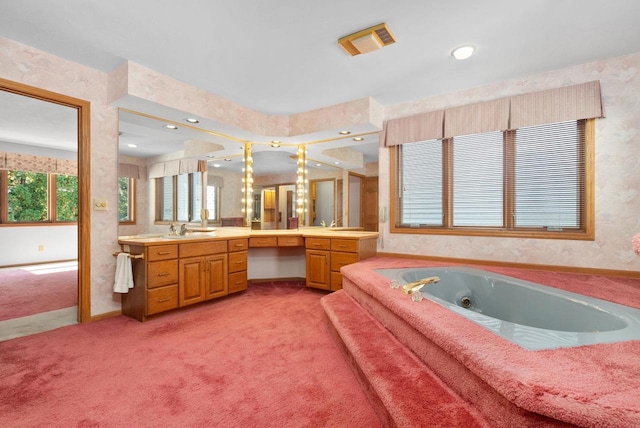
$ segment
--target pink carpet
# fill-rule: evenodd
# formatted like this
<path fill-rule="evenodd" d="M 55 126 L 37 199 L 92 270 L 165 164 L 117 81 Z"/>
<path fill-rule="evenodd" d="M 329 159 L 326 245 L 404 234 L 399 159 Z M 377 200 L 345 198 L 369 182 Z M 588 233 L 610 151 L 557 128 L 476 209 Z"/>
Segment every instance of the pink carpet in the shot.
<path fill-rule="evenodd" d="M 68 271 L 42 274 L 36 274 L 21 268 L 0 270 L 0 321 L 10 319 L 22 317 L 44 312 L 70 307 L 77 305 L 77 280 L 78 274 L 77 269 Z M 45 269 L 46 264 L 38 268 Z"/>
<path fill-rule="evenodd" d="M 322 299 L 323 306 L 347 359 L 351 363 L 380 418 L 387 426 L 449 428 L 458 427 L 471 428 L 488 426 L 475 408 L 457 395 L 449 388 L 410 351 L 399 342 L 374 318 L 344 292 L 340 291 L 326 296 Z"/>
<path fill-rule="evenodd" d="M 399 319 L 406 327 L 395 335 L 406 347 L 415 344 L 413 351 L 450 385 L 464 373 L 450 364 L 454 362 L 468 371 L 470 384 L 476 378 L 519 411 L 530 412 L 580 426 L 591 427 L 621 427 L 640 426 L 640 341 L 634 341 L 541 351 L 528 351 L 488 331 L 466 319 L 426 299 L 419 303 L 413 302 L 399 291 L 389 288 L 388 280 L 372 271 L 373 269 L 444 265 L 425 261 L 384 258 L 374 258 L 343 268 L 345 292 L 355 295 L 357 300 L 376 312 L 375 304 L 385 309 L 377 319 L 388 328 L 396 328 Z M 605 299 L 640 307 L 640 281 L 633 279 L 596 277 L 591 275 L 552 273 L 530 270 L 483 266 L 484 269 Z M 456 385 L 462 396 L 482 393 L 477 389 L 464 390 L 465 386 Z M 438 352 L 452 356 L 447 363 Z M 417 334 L 424 338 L 424 343 L 416 341 Z M 494 408 L 498 412 L 505 407 L 500 404 Z M 356 289 L 363 293 L 358 300 Z M 429 348 L 427 341 L 435 346 Z M 489 410 L 492 404 L 485 404 Z"/>
<path fill-rule="evenodd" d="M 0 343 L 0 426 L 103 427 L 380 427 L 380 422 L 327 330 L 319 299 L 325 294 L 306 290 L 301 284 L 284 286 L 251 284 L 247 292 L 170 313 L 144 323 L 121 316 L 88 324 L 80 324 Z"/>

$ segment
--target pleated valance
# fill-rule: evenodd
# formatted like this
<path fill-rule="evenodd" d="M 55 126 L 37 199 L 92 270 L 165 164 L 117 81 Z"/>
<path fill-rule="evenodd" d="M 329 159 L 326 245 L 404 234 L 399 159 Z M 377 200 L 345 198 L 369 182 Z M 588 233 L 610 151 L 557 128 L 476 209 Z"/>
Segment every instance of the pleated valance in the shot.
<path fill-rule="evenodd" d="M 478 103 L 385 121 L 383 130 L 380 136 L 380 145 L 387 147 L 405 143 L 496 131 L 575 120 L 604 117 L 599 80 L 585 83 Z"/>
<path fill-rule="evenodd" d="M 435 111 L 392 120 L 384 122 L 384 128 L 380 138 L 381 145 L 387 147 L 405 143 L 412 142 L 443 138 L 443 127 L 444 111 Z"/>
<path fill-rule="evenodd" d="M 60 159 L 42 156 L 38 156 L 29 154 L 18 153 L 0 152 L 0 169 L 19 171 L 26 171 L 36 173 L 53 174 L 76 175 L 78 169 L 76 160 Z"/>
<path fill-rule="evenodd" d="M 66 175 L 78 175 L 78 164 L 76 160 L 66 160 L 56 159 L 56 173 Z"/>
<path fill-rule="evenodd" d="M 123 163 L 119 163 L 118 168 L 118 176 L 121 177 L 127 178 L 142 179 L 141 171 L 141 166 L 134 164 Z"/>
<path fill-rule="evenodd" d="M 581 84 L 511 97 L 511 129 L 516 129 L 524 127 L 582 119 L 603 117 L 603 110 L 601 98 L 600 81 L 594 81 Z"/>
<path fill-rule="evenodd" d="M 449 138 L 456 136 L 498 131 L 509 129 L 509 98 L 503 98 L 490 101 L 462 106 L 445 110 L 444 117 L 444 138 Z"/>
<path fill-rule="evenodd" d="M 149 170 L 149 179 L 183 174 L 187 173 L 204 172 L 207 170 L 207 164 L 205 160 L 189 159 L 183 159 L 179 160 L 175 160 L 158 163 L 150 165 Z"/>

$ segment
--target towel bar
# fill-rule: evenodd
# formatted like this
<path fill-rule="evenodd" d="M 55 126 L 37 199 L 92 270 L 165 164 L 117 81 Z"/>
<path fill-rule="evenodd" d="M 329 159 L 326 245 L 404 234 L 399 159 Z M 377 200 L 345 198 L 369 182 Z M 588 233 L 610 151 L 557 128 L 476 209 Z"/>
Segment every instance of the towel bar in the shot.
<path fill-rule="evenodd" d="M 124 253 L 127 254 L 128 254 L 129 258 L 134 259 L 144 259 L 144 254 L 141 254 L 133 255 L 129 253 Z M 117 256 L 124 252 L 115 252 L 114 251 L 113 256 Z"/>

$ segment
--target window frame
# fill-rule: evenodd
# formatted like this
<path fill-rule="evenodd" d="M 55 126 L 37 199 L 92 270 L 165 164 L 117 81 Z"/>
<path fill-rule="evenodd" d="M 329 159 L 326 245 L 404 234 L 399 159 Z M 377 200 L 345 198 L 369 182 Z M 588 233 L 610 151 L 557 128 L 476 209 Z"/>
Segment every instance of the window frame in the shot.
<path fill-rule="evenodd" d="M 504 221 L 504 228 L 481 227 L 445 226 L 452 224 L 452 177 L 445 171 L 443 179 L 443 198 L 444 226 L 429 226 L 419 227 L 397 224 L 400 204 L 398 186 L 401 181 L 396 147 L 389 147 L 390 171 L 390 233 L 407 234 L 443 235 L 504 237 L 541 239 L 594 240 L 595 234 L 595 119 L 584 119 L 584 174 L 582 178 L 584 182 L 583 198 L 580 223 L 583 227 L 579 230 L 574 229 L 558 231 L 554 230 L 545 230 L 538 228 L 514 228 L 514 222 L 511 215 L 515 198 L 513 186 L 505 174 L 503 186 L 505 195 L 503 199 Z M 513 132 L 504 132 L 503 137 L 505 148 L 505 157 L 513 155 L 508 139 L 512 138 Z M 446 139 L 443 139 L 443 157 L 451 162 L 452 152 L 450 144 L 445 144 Z"/>
<path fill-rule="evenodd" d="M 68 174 L 44 173 L 39 173 L 47 176 L 47 220 L 38 221 L 10 222 L 8 216 L 9 201 L 8 192 L 8 176 L 10 171 L 33 172 L 31 171 L 2 169 L 0 172 L 0 227 L 44 226 L 59 226 L 78 225 L 78 219 L 62 221 L 57 219 L 57 184 L 56 175 L 70 175 Z M 77 196 L 78 210 L 78 216 L 80 207 L 79 198 L 79 190 Z"/>
<path fill-rule="evenodd" d="M 172 201 L 173 207 L 172 220 L 163 220 L 162 216 L 164 189 L 163 179 L 170 177 L 160 177 L 154 178 L 155 192 L 155 204 L 154 224 L 190 223 L 188 224 L 201 223 L 200 212 L 194 213 L 193 208 L 194 174 L 204 174 L 200 172 L 185 173 L 188 175 L 188 205 L 187 209 L 188 215 L 191 219 L 190 221 L 177 220 L 179 210 L 178 205 L 178 175 L 171 176 L 173 190 L 172 195 Z M 217 212 L 220 216 L 220 198 L 218 198 L 217 205 Z M 200 204 L 204 207 L 206 204 Z M 206 188 L 207 186 L 201 186 Z M 220 196 L 220 190 L 218 192 Z M 203 178 L 202 176 L 201 183 Z"/>
<path fill-rule="evenodd" d="M 137 209 L 136 205 L 137 197 L 136 199 L 137 191 L 137 179 L 130 177 L 118 177 L 118 182 L 122 179 L 127 179 L 129 182 L 129 191 L 127 196 L 127 202 L 128 220 L 122 220 L 118 219 L 120 225 L 135 225 L 137 222 Z M 118 205 L 118 213 L 121 206 Z M 119 196 L 118 198 L 118 203 L 120 203 Z M 118 192 L 119 190 L 119 183 L 118 185 Z"/>

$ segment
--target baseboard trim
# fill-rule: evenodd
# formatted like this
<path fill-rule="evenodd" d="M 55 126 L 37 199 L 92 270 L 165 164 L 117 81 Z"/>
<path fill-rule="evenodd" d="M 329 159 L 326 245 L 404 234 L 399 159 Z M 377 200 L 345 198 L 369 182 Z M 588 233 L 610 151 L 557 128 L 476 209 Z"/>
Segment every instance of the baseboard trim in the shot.
<path fill-rule="evenodd" d="M 32 266 L 48 264 L 55 263 L 62 263 L 69 262 L 78 261 L 78 259 L 64 259 L 60 260 L 43 261 L 37 262 L 32 262 L 16 264 L 6 265 L 0 266 L 0 269 L 9 268 L 13 268 L 27 266 Z"/>
<path fill-rule="evenodd" d="M 121 310 L 117 310 L 115 311 L 109 312 L 93 316 L 91 316 L 90 321 L 91 322 L 98 321 L 111 318 L 122 315 L 122 314 Z"/>
<path fill-rule="evenodd" d="M 276 282 L 304 282 L 307 280 L 303 277 L 287 277 L 285 278 L 270 278 L 250 279 L 249 278 L 248 283 L 252 284 L 255 283 Z"/>
<path fill-rule="evenodd" d="M 632 278 L 640 278 L 640 272 L 633 271 L 593 268 L 554 265 L 508 262 L 487 260 L 471 259 L 422 255 L 396 253 L 378 252 L 377 257 L 387 257 L 411 259 L 442 262 L 462 263 L 467 264 L 496 266 L 549 271 L 572 273 L 589 274 L 593 275 Z"/>

